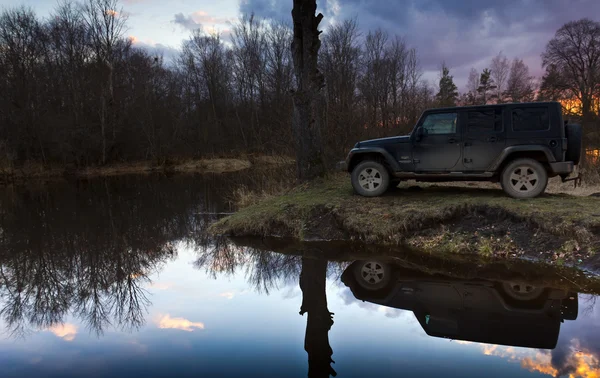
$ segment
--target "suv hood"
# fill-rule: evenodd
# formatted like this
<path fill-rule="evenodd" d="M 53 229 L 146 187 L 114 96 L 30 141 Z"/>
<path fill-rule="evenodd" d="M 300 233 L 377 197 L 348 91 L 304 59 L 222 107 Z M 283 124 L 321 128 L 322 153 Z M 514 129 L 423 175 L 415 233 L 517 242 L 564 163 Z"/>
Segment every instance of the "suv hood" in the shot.
<path fill-rule="evenodd" d="M 410 140 L 410 134 L 405 136 L 398 136 L 383 138 L 369 140 L 358 142 L 355 146 L 355 148 L 364 147 L 382 146 L 386 145 L 402 143 L 408 143 Z"/>

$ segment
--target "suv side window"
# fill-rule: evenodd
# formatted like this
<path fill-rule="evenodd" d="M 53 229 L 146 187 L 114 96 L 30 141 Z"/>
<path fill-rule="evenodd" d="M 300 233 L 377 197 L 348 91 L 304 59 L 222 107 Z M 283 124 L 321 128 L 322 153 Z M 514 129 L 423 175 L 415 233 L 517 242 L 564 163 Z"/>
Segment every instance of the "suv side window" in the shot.
<path fill-rule="evenodd" d="M 455 134 L 456 132 L 457 112 L 453 112 L 451 113 L 441 113 L 431 114 L 427 115 L 423 122 L 422 127 L 426 132 L 429 135 Z"/>
<path fill-rule="evenodd" d="M 496 109 L 486 109 L 467 111 L 467 132 L 475 134 L 478 133 L 486 133 L 498 131 L 503 131 L 502 118 L 502 109 L 498 108 Z"/>
<path fill-rule="evenodd" d="M 512 125 L 513 131 L 540 131 L 549 130 L 550 124 L 549 112 L 547 107 L 515 107 L 512 111 Z"/>

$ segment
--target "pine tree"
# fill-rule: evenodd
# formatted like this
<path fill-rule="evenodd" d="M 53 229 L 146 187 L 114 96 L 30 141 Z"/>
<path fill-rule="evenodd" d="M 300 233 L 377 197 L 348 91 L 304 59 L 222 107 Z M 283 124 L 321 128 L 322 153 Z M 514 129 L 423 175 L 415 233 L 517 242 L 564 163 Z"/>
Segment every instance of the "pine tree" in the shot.
<path fill-rule="evenodd" d="M 436 99 L 440 107 L 448 107 L 455 106 L 458 98 L 458 94 L 457 87 L 453 81 L 453 76 L 449 74 L 449 68 L 443 62 L 442 66 L 441 75 L 439 83 L 439 91 L 436 96 Z"/>
<path fill-rule="evenodd" d="M 494 97 L 491 92 L 496 88 L 494 81 L 491 77 L 491 71 L 487 68 L 481 73 L 480 80 L 480 84 L 477 90 L 480 96 L 481 104 L 486 105 L 490 99 Z"/>

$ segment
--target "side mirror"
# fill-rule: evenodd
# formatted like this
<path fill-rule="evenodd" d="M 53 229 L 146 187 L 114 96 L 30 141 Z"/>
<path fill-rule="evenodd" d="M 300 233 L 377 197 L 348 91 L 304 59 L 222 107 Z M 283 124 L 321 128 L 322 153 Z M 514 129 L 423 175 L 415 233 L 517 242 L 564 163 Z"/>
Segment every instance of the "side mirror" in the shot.
<path fill-rule="evenodd" d="M 416 130 L 415 136 L 415 140 L 418 141 L 420 141 L 424 135 L 424 129 L 422 127 L 418 127 Z"/>

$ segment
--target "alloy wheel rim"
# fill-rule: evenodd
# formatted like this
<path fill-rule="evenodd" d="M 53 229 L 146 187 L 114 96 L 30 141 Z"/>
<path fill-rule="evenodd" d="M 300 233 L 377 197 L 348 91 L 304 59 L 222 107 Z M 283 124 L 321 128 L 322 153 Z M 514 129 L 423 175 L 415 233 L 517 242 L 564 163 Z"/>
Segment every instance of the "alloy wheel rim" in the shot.
<path fill-rule="evenodd" d="M 540 181 L 539 176 L 536 170 L 529 166 L 523 165 L 515 168 L 512 172 L 510 176 L 510 183 L 513 189 L 518 192 L 527 193 L 532 191 L 536 189 Z"/>
<path fill-rule="evenodd" d="M 364 189 L 369 192 L 377 190 L 381 186 L 383 182 L 383 178 L 380 171 L 375 168 L 365 168 L 359 173 L 358 178 L 359 185 Z"/>
<path fill-rule="evenodd" d="M 384 277 L 384 268 L 380 263 L 376 262 L 367 262 L 362 265 L 361 271 L 361 276 L 363 280 L 372 285 L 378 284 L 383 281 Z"/>

